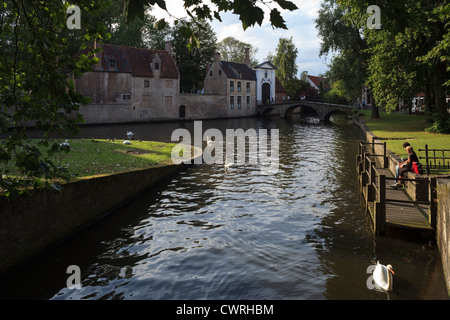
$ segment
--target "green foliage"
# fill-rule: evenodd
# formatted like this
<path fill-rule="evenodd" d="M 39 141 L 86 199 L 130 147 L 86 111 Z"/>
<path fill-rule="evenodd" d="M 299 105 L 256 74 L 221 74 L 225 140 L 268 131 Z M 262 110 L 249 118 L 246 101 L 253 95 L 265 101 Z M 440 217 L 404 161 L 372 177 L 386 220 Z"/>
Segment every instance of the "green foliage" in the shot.
<path fill-rule="evenodd" d="M 355 101 L 361 95 L 361 87 L 365 83 L 367 74 L 367 43 L 360 31 L 361 27 L 358 21 L 362 18 L 353 17 L 350 19 L 344 14 L 349 11 L 339 1 L 331 0 L 326 0 L 321 3 L 318 17 L 315 21 L 318 33 L 322 40 L 320 51 L 320 56 L 326 56 L 331 53 L 333 54 L 329 67 L 330 68 L 326 75 L 330 80 L 333 94 L 351 101 Z"/>
<path fill-rule="evenodd" d="M 215 33 L 206 21 L 184 21 L 175 25 L 172 31 L 172 45 L 178 69 L 180 73 L 180 91 L 189 93 L 193 91 L 199 90 L 203 87 L 203 83 L 206 72 L 207 66 L 213 62 L 213 58 L 216 51 L 216 45 L 217 39 Z M 191 39 L 195 36 L 195 40 Z"/>
<path fill-rule="evenodd" d="M 296 61 L 298 54 L 298 50 L 293 42 L 293 37 L 289 38 L 280 38 L 278 44 L 275 55 L 273 58 L 272 62 L 277 68 L 276 75 L 284 87 L 288 86 L 288 82 L 296 79 L 298 71 L 298 67 Z"/>
<path fill-rule="evenodd" d="M 100 39 L 106 37 L 104 25 L 100 24 L 91 24 L 88 19 L 81 24 L 82 30 L 69 31 L 66 25 L 66 12 L 68 5 L 60 1 L 44 2 L 8 0 L 0 9 L 0 134 L 6 138 L 0 142 L 0 187 L 8 197 L 18 195 L 29 187 L 48 186 L 59 190 L 59 185 L 51 182 L 55 179 L 67 179 L 67 172 L 50 159 L 51 155 L 67 151 L 58 144 L 47 139 L 52 133 L 75 133 L 82 118 L 76 112 L 80 105 L 86 104 L 90 101 L 76 92 L 73 80 L 89 70 L 98 60 L 93 56 L 94 51 L 75 57 L 70 53 L 69 44 L 73 35 L 84 40 L 84 46 L 91 44 L 94 39 Z M 44 138 L 39 142 L 40 148 L 28 142 L 25 126 L 32 125 L 44 132 Z M 82 12 L 87 16 L 96 12 L 100 7 L 94 3 L 80 0 L 76 2 Z M 20 172 L 19 176 L 10 175 L 11 167 L 16 167 Z M 47 152 L 42 152 L 42 147 Z"/>
<path fill-rule="evenodd" d="M 306 91 L 310 86 L 309 82 L 308 82 L 303 79 L 294 79 L 287 81 L 285 85 L 284 86 L 287 92 L 287 95 L 295 99 L 299 100 L 301 97 L 300 98 L 300 93 Z"/>
<path fill-rule="evenodd" d="M 265 16 L 265 14 L 261 6 L 266 6 L 270 11 L 269 16 L 270 22 L 273 27 L 287 29 L 285 22 L 277 8 L 270 7 L 268 2 L 261 0 L 210 0 L 215 8 L 204 3 L 203 0 L 184 0 L 184 7 L 190 17 L 193 21 L 211 21 L 214 19 L 221 21 L 220 13 L 229 11 L 239 16 L 244 30 L 257 24 L 261 26 Z M 146 7 L 157 5 L 166 11 L 166 0 L 128 0 L 128 8 L 127 21 L 130 22 L 137 18 L 144 19 Z M 196 35 L 195 31 L 190 25 L 186 25 L 185 33 L 189 33 L 189 50 L 199 45 L 198 39 L 200 36 Z M 291 11 L 296 10 L 297 6 L 291 1 L 285 0 L 273 0 L 272 2 L 277 4 L 283 9 Z M 155 24 L 160 27 L 166 25 L 165 19 L 161 19 Z"/>
<path fill-rule="evenodd" d="M 255 59 L 255 55 L 257 52 L 259 50 L 252 45 L 241 41 L 233 37 L 228 37 L 217 43 L 217 49 L 219 53 L 220 52 L 222 60 L 239 63 L 244 63 L 245 57 L 245 49 L 247 48 L 249 49 L 249 53 L 251 65 L 255 66 L 259 62 Z"/>
<path fill-rule="evenodd" d="M 442 119 L 439 114 L 434 114 L 432 117 L 434 122 L 428 127 L 424 130 L 427 132 L 431 133 L 435 133 L 450 134 L 450 119 Z"/>
<path fill-rule="evenodd" d="M 426 99 L 427 113 L 431 113 L 431 108 L 445 120 L 448 116 L 445 101 L 445 92 L 449 83 L 448 77 L 450 58 L 449 52 L 450 44 L 450 6 L 448 1 L 432 0 L 422 0 L 376 1 L 381 11 L 381 29 L 371 29 L 367 27 L 367 20 L 371 14 L 367 12 L 368 5 L 375 4 L 369 1 L 351 0 L 325 0 L 319 12 L 319 17 L 316 21 L 322 40 L 321 55 L 335 50 L 340 59 L 332 62 L 332 82 L 342 80 L 346 89 L 350 88 L 351 77 L 346 79 L 344 70 L 359 71 L 360 85 L 368 85 L 373 93 L 375 104 L 390 112 L 396 109 L 400 100 L 410 101 L 415 94 L 421 92 L 430 93 Z M 352 60 L 358 62 L 358 67 L 354 69 L 350 68 Z M 340 68 L 335 65 L 345 63 L 346 68 Z"/>

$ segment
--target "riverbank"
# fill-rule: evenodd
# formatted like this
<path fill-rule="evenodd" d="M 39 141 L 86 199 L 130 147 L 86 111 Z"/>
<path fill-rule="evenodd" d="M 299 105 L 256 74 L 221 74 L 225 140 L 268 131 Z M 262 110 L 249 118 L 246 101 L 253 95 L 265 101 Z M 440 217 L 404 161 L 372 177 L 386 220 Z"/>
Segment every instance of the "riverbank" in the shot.
<path fill-rule="evenodd" d="M 386 143 L 387 148 L 400 157 L 404 157 L 408 156 L 402 145 L 406 141 L 412 145 L 416 152 L 420 149 L 424 149 L 425 145 L 430 149 L 450 149 L 450 134 L 430 133 L 424 130 L 429 126 L 424 115 L 412 115 L 401 113 L 393 113 L 389 115 L 380 111 L 380 119 L 371 119 L 371 110 L 361 110 L 362 119 L 375 137 Z M 437 169 L 432 171 L 432 174 L 450 174 L 450 169 Z"/>
<path fill-rule="evenodd" d="M 426 144 L 430 143 L 434 147 L 442 142 L 445 137 L 438 137 L 438 141 L 434 141 L 435 134 L 423 134 L 418 126 L 415 130 L 412 121 L 406 121 L 407 125 L 400 125 L 396 127 L 400 129 L 410 126 L 411 131 L 395 131 L 395 125 L 391 127 L 393 120 L 398 120 L 395 115 L 388 121 L 384 122 L 380 119 L 370 120 L 366 123 L 363 117 L 354 120 L 354 123 L 361 128 L 366 142 L 382 143 L 386 141 L 386 155 L 388 158 L 388 167 L 392 173 L 395 171 L 395 167 L 401 160 L 400 156 L 402 153 L 397 153 L 391 150 L 389 146 L 396 145 L 402 146 L 404 140 L 411 140 L 415 137 L 421 137 L 413 142 L 416 146 L 419 140 Z M 447 289 L 447 293 L 450 298 L 450 241 L 450 230 L 448 227 L 450 224 L 450 175 L 445 173 L 449 170 L 436 170 L 429 176 L 436 180 L 436 186 L 435 190 L 437 203 L 436 221 L 433 223 L 435 226 L 435 238 L 441 258 Z M 418 200 L 419 192 L 414 183 L 407 182 L 406 191 L 413 200 Z M 374 154 L 383 154 L 383 147 L 374 145 Z M 408 173 L 407 179 L 423 176 L 412 173 Z M 408 139 L 399 136 L 407 132 L 412 136 Z M 411 118 L 404 118 L 405 115 L 401 115 L 404 120 L 411 120 Z M 375 162 L 382 161 L 376 157 Z M 448 142 L 447 142 L 444 148 L 448 148 Z M 428 190 L 425 195 L 428 200 Z M 448 141 L 448 135 L 441 135 L 446 137 Z M 411 188 L 407 187 L 412 184 Z M 388 136 L 386 132 L 390 132 Z"/>
<path fill-rule="evenodd" d="M 152 144 L 137 141 L 123 148 L 121 142 L 107 141 L 84 141 L 80 142 L 68 141 L 74 145 L 73 157 L 68 157 L 66 161 L 72 161 L 82 153 L 80 146 L 87 146 L 94 145 L 99 154 L 87 157 L 85 165 L 76 164 L 79 169 L 83 170 L 89 167 L 89 161 L 96 161 L 107 158 L 100 150 L 104 148 L 111 148 L 116 157 L 109 159 L 115 165 L 120 164 L 117 168 L 108 166 L 110 172 L 101 174 L 96 166 L 91 163 L 91 169 L 84 173 L 97 173 L 93 175 L 79 177 L 74 181 L 64 184 L 61 192 L 42 188 L 31 190 L 29 194 L 23 194 L 17 198 L 10 200 L 0 196 L 0 275 L 4 274 L 65 239 L 90 224 L 107 215 L 148 189 L 176 174 L 187 166 L 183 164 L 177 165 L 164 160 L 149 166 L 152 153 L 165 159 L 170 158 L 168 151 L 170 146 L 160 143 L 156 143 L 160 148 L 153 148 L 151 152 L 143 146 Z M 147 164 L 147 168 L 140 168 L 137 161 L 142 158 Z M 142 150 L 146 150 L 146 154 L 132 154 Z M 201 151 L 197 150 L 193 157 L 201 156 Z M 122 157 L 127 160 L 120 163 L 116 162 Z M 124 169 L 128 166 L 133 166 L 133 169 Z M 121 172 L 111 172 L 115 170 L 121 170 Z M 130 157 L 136 161 L 129 161 Z"/>

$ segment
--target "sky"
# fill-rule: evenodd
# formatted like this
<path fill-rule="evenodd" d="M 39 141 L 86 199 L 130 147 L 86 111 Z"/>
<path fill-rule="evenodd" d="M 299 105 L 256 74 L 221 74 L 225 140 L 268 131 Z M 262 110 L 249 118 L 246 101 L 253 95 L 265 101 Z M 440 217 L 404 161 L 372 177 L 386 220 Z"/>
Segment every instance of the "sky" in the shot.
<path fill-rule="evenodd" d="M 299 72 L 298 77 L 302 71 L 308 71 L 308 75 L 317 75 L 325 73 L 328 70 L 326 57 L 319 57 L 320 43 L 314 21 L 318 15 L 318 11 L 320 7 L 320 0 L 290 0 L 300 8 L 294 11 L 284 10 L 277 6 L 283 17 L 289 30 L 281 29 L 274 29 L 270 24 L 268 18 L 265 18 L 261 26 L 257 24 L 244 31 L 238 16 L 231 13 L 220 13 L 222 22 L 215 20 L 209 23 L 216 34 L 219 42 L 229 36 L 231 36 L 243 42 L 249 43 L 259 49 L 255 57 L 260 63 L 264 62 L 269 52 L 271 52 L 275 54 L 279 38 L 289 38 L 291 37 L 298 51 L 297 64 Z M 171 0 L 166 2 L 167 10 L 174 16 L 178 18 L 187 17 L 183 5 L 183 0 Z M 173 21 L 167 13 L 157 7 L 152 10 L 152 14 L 158 18 L 166 18 L 167 21 Z M 210 4 L 208 0 L 204 0 L 205 4 Z"/>

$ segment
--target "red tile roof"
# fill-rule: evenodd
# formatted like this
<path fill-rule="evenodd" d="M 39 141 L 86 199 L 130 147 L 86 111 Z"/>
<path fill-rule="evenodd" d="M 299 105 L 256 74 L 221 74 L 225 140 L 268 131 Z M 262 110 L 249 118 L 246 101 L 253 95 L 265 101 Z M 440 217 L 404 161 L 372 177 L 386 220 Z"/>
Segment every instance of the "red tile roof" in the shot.
<path fill-rule="evenodd" d="M 326 79 L 320 77 L 308 75 L 308 78 L 319 88 L 320 88 L 320 84 L 322 81 L 323 89 L 326 91 L 330 89 L 329 85 Z"/>
<path fill-rule="evenodd" d="M 256 81 L 256 76 L 255 71 L 250 68 L 247 64 L 238 63 L 225 61 L 220 61 L 219 64 L 223 71 L 227 77 L 227 78 L 238 79 L 249 80 Z M 240 72 L 241 76 L 238 76 Z"/>
<path fill-rule="evenodd" d="M 157 54 L 161 60 L 160 65 L 160 78 L 178 78 L 179 76 L 178 69 L 172 56 L 167 51 L 150 49 L 129 47 L 117 45 L 105 44 L 101 44 L 102 50 L 99 54 L 101 54 L 101 71 L 131 73 L 135 76 L 152 78 L 154 75 L 151 65 Z M 116 63 L 114 68 L 110 67 L 109 63 L 111 59 L 115 59 Z"/>

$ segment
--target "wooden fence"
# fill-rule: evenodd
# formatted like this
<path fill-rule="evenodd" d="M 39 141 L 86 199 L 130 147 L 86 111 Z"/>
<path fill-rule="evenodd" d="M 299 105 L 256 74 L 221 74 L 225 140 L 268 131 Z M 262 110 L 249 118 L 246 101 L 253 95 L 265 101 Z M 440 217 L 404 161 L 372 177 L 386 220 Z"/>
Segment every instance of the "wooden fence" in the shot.
<path fill-rule="evenodd" d="M 359 141 L 359 153 L 357 156 L 357 170 L 367 210 L 370 214 L 373 224 L 373 229 L 376 234 L 381 235 L 385 233 L 387 224 L 386 220 L 387 214 L 400 216 L 400 212 L 387 212 L 387 203 L 403 203 L 413 205 L 424 205 L 429 207 L 428 224 L 425 228 L 430 227 L 434 229 L 436 225 L 435 195 L 436 180 L 429 178 L 420 178 L 410 179 L 402 178 L 398 180 L 407 181 L 426 183 L 429 190 L 428 194 L 429 196 L 427 201 L 419 201 L 410 199 L 406 195 L 402 198 L 391 197 L 395 189 L 386 188 L 387 181 L 392 180 L 397 180 L 388 170 L 388 158 L 386 155 L 386 143 L 363 142 Z M 366 148 L 372 144 L 372 150 L 375 150 L 374 145 L 384 145 L 384 154 L 379 154 L 369 153 Z M 407 220 L 413 217 L 406 215 L 395 221 L 400 221 L 396 227 L 408 226 L 412 225 Z M 382 166 L 377 167 L 374 157 L 383 157 Z"/>
<path fill-rule="evenodd" d="M 448 149 L 429 149 L 427 144 L 426 144 L 424 149 L 420 149 L 417 151 L 424 152 L 425 152 L 425 156 L 419 156 L 419 159 L 425 159 L 426 161 L 426 172 L 429 176 L 431 168 L 432 169 L 450 169 L 450 157 L 445 154 L 446 152 L 450 152 L 450 150 Z"/>

